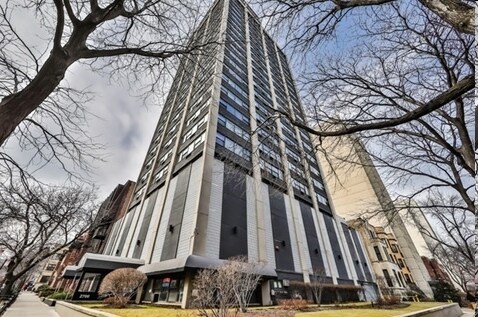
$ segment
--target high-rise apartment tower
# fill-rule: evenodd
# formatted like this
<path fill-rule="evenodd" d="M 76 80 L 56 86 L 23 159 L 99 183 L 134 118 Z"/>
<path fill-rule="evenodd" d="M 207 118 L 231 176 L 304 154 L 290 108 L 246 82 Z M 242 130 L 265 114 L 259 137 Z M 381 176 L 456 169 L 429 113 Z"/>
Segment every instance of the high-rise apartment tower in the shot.
<path fill-rule="evenodd" d="M 305 124 L 304 115 L 286 57 L 261 26 L 258 17 L 242 0 L 220 0 L 215 2 L 193 37 L 193 44 L 227 41 L 225 45 L 210 45 L 203 54 L 183 58 L 173 82 L 141 171 L 129 211 L 112 229 L 104 254 L 144 260 L 145 265 L 139 268 L 150 277 L 143 299 L 154 302 L 175 302 L 187 307 L 192 291 L 192 280 L 195 270 L 212 266 L 235 255 L 246 255 L 249 261 L 265 263 L 263 283 L 252 300 L 267 305 L 278 296 L 291 296 L 289 289 L 292 281 L 309 282 L 312 269 L 324 270 L 330 284 L 364 285 L 372 289 L 373 278 L 369 268 L 370 264 L 357 233 L 336 217 L 325 188 L 309 134 L 293 126 L 286 117 L 278 115 L 278 110 Z M 347 287 L 342 287 L 345 296 L 360 296 L 356 293 L 345 295 Z"/>
<path fill-rule="evenodd" d="M 330 194 L 337 208 L 337 214 L 356 224 L 360 224 L 363 221 L 353 221 L 359 217 L 366 217 L 372 226 L 384 226 L 387 231 L 392 231 L 397 241 L 404 259 L 405 265 L 412 275 L 412 282 L 407 278 L 407 289 L 418 287 L 428 298 L 433 298 L 433 291 L 429 283 L 430 277 L 419 253 L 427 243 L 432 245 L 433 230 L 423 214 L 419 209 L 408 212 L 403 210 L 403 206 L 398 205 L 393 201 L 372 160 L 361 141 L 353 136 L 346 136 L 337 147 L 327 140 L 323 144 L 330 156 L 327 160 L 323 155 L 319 157 L 328 182 L 330 186 Z M 428 231 L 428 236 L 419 237 L 421 230 Z M 381 276 L 383 270 L 379 268 L 377 276 Z M 346 156 L 346 160 L 337 159 Z M 422 247 L 418 248 L 421 242 Z"/>

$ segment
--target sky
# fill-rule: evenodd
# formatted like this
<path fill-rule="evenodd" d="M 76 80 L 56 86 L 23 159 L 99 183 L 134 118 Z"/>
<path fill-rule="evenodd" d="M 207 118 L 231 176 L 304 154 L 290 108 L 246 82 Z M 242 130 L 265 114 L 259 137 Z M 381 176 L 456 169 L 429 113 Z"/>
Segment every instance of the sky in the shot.
<path fill-rule="evenodd" d="M 110 83 L 103 77 L 78 65 L 71 75 L 79 85 L 90 85 L 95 91 L 95 99 L 88 105 L 88 109 L 97 117 L 90 118 L 90 132 L 93 137 L 104 145 L 103 153 L 105 156 L 104 161 L 94 163 L 95 167 L 95 175 L 91 175 L 100 191 L 98 196 L 105 197 L 119 184 L 123 184 L 128 180 L 136 181 L 163 106 L 159 104 L 144 104 L 140 98 L 133 97 L 123 86 Z"/>
<path fill-rule="evenodd" d="M 123 184 L 128 180 L 136 181 L 156 125 L 162 109 L 161 105 L 155 104 L 144 105 L 142 99 L 131 96 L 124 87 L 110 83 L 107 79 L 79 65 L 75 65 L 66 77 L 72 86 L 81 88 L 89 86 L 95 98 L 84 106 L 91 114 L 85 124 L 85 128 L 94 141 L 103 144 L 103 149 L 96 153 L 102 160 L 92 162 L 91 174 L 87 176 L 98 189 L 98 196 L 101 200 L 107 197 L 117 184 Z M 51 163 L 35 173 L 42 182 L 54 184 L 63 184 L 65 180 L 65 173 L 58 164 Z M 30 157 L 29 153 L 20 150 L 13 145 L 6 150 L 20 159 Z"/>
<path fill-rule="evenodd" d="M 102 196 L 107 195 L 118 184 L 131 180 L 136 181 L 161 111 L 161 105 L 145 105 L 137 98 L 130 96 L 123 87 L 110 84 L 96 74 L 89 71 L 77 71 L 83 74 L 82 78 L 95 83 L 95 87 L 102 88 L 96 94 L 95 100 L 91 104 L 90 110 L 98 117 L 92 119 L 91 126 L 93 135 L 104 144 L 105 161 L 95 163 L 96 167 L 95 183 L 100 189 Z"/>
<path fill-rule="evenodd" d="M 151 102 L 144 104 L 142 99 L 134 97 L 135 92 L 115 82 L 110 82 L 109 78 L 95 72 L 85 65 L 76 62 L 69 69 L 64 80 L 72 87 L 80 89 L 87 89 L 93 93 L 93 99 L 84 105 L 87 111 L 91 113 L 85 125 L 85 129 L 95 142 L 101 143 L 105 148 L 96 154 L 104 160 L 94 162 L 91 174 L 87 176 L 98 189 L 98 196 L 100 200 L 107 197 L 117 184 L 122 184 L 129 180 L 136 181 L 142 165 L 144 158 L 162 109 L 162 104 Z M 15 12 L 12 20 L 16 30 L 29 46 L 34 47 L 38 52 L 43 50 L 50 43 L 44 40 L 52 37 L 47 31 L 38 27 L 39 19 L 29 10 L 19 10 Z M 46 183 L 60 185 L 65 184 L 66 175 L 58 164 L 50 163 L 34 173 L 40 180 Z M 31 156 L 30 152 L 20 150 L 14 142 L 8 142 L 6 151 L 19 161 L 26 161 Z M 346 33 L 339 29 L 337 36 L 324 47 L 328 51 L 343 49 L 349 41 L 340 35 Z M 295 64 L 295 72 L 299 73 L 303 64 Z M 346 20 L 341 28 L 346 30 L 349 26 Z"/>
<path fill-rule="evenodd" d="M 162 105 L 151 102 L 144 104 L 143 99 L 134 97 L 134 92 L 118 83 L 112 82 L 106 77 L 93 71 L 88 66 L 76 63 L 69 68 L 63 81 L 68 82 L 70 86 L 79 89 L 87 89 L 92 92 L 93 99 L 84 105 L 85 109 L 91 113 L 84 124 L 84 128 L 95 141 L 103 145 L 103 149 L 95 154 L 103 160 L 93 162 L 91 174 L 87 176 L 98 189 L 97 195 L 100 200 L 105 199 L 117 184 L 122 184 L 129 180 L 136 181 L 154 130 L 161 112 Z M 12 17 L 15 29 L 25 42 L 37 52 L 43 51 L 48 43 L 45 39 L 51 38 L 47 31 L 38 27 L 39 20 L 30 10 L 17 10 Z M 34 173 L 40 181 L 51 184 L 60 185 L 65 184 L 66 174 L 58 164 L 50 163 Z M 11 140 L 6 147 L 6 152 L 20 162 L 26 162 L 31 156 L 31 152 L 20 150 L 15 141 Z"/>
<path fill-rule="evenodd" d="M 110 81 L 108 77 L 93 71 L 84 64 L 77 63 L 70 68 L 64 80 L 68 82 L 71 86 L 79 89 L 88 88 L 93 94 L 94 98 L 83 106 L 92 114 L 84 124 L 84 128 L 95 141 L 103 144 L 104 150 L 96 154 L 104 160 L 94 162 L 92 172 L 89 178 L 98 190 L 97 194 L 99 201 L 103 201 L 118 184 L 123 184 L 129 180 L 136 181 L 142 165 L 162 108 L 162 104 L 154 102 L 151 98 L 145 105 L 141 98 L 134 97 L 136 91 L 132 91 L 115 81 Z M 32 47 L 36 46 L 39 51 L 44 50 L 49 44 L 50 35 L 37 26 L 40 22 L 31 11 L 23 10 L 15 13 L 15 28 L 24 40 Z M 333 37 L 322 44 L 317 56 L 313 56 L 315 62 L 321 60 L 321 54 L 338 54 L 353 49 L 354 41 L 357 37 L 353 16 L 342 21 Z M 58 185 L 65 184 L 65 172 L 56 164 L 48 164 L 35 174 L 44 182 Z M 14 144 L 10 142 L 5 150 L 19 161 L 27 161 L 30 153 L 22 151 Z M 292 60 L 293 72 L 298 78 L 307 67 L 307 62 L 300 64 L 293 56 L 288 57 Z M 388 188 L 393 190 L 393 185 Z"/>
<path fill-rule="evenodd" d="M 98 189 L 98 195 L 100 199 L 107 197 L 117 184 L 124 183 L 128 180 L 136 181 L 155 127 L 161 112 L 162 104 L 150 101 L 145 105 L 141 99 L 133 97 L 135 92 L 114 81 L 110 82 L 109 77 L 91 71 L 86 65 L 77 63 L 70 68 L 65 79 L 73 87 L 81 89 L 86 87 L 93 92 L 94 99 L 85 105 L 86 109 L 92 114 L 85 124 L 85 128 L 96 141 L 104 145 L 104 151 L 97 154 L 105 159 L 95 162 L 91 179 Z M 313 55 L 314 61 L 321 61 L 321 54 L 338 54 L 353 49 L 354 39 L 358 38 L 356 33 L 358 28 L 354 27 L 355 19 L 351 16 L 342 21 L 333 37 L 322 43 L 317 56 Z M 31 46 L 35 46 L 41 51 L 48 43 L 49 34 L 36 26 L 39 22 L 30 10 L 24 10 L 17 13 L 12 20 L 16 21 L 15 28 L 25 41 Z M 39 178 L 47 183 L 64 184 L 65 174 L 58 165 L 50 164 L 38 171 Z M 307 67 L 307 63 L 300 64 L 294 57 L 289 55 L 296 78 L 302 75 L 302 71 Z M 28 158 L 29 153 L 22 152 L 11 143 L 7 151 L 20 160 L 24 160 Z"/>

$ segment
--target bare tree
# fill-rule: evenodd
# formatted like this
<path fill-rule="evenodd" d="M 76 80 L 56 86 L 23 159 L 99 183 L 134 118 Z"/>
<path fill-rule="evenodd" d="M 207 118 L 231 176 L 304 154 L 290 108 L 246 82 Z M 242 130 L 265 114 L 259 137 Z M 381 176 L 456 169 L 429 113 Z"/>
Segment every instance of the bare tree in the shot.
<path fill-rule="evenodd" d="M 460 96 L 438 110 L 409 124 L 380 131 L 377 136 L 377 141 L 381 142 L 381 148 L 377 151 L 370 151 L 379 166 L 386 170 L 390 179 L 400 185 L 409 186 L 411 181 L 421 180 L 421 186 L 410 194 L 404 196 L 411 200 L 424 197 L 435 191 L 453 191 L 461 197 L 460 207 L 474 214 L 475 210 L 472 191 L 474 182 L 475 168 L 473 141 L 473 104 L 472 95 L 468 93 Z M 391 91 L 397 86 L 396 93 L 403 93 L 399 99 L 401 104 L 407 97 L 411 101 L 422 99 L 443 87 L 453 88 L 461 74 L 467 73 L 474 75 L 475 52 L 473 48 L 474 39 L 455 33 L 420 8 L 409 8 L 401 9 L 397 7 L 400 25 L 389 30 L 404 44 L 403 49 L 412 52 L 415 63 L 405 67 L 396 67 L 399 73 L 409 72 L 413 66 L 420 69 L 411 77 L 403 76 L 401 84 L 384 86 Z M 417 21 L 410 18 L 413 12 L 417 13 Z M 386 82 L 393 82 L 393 74 Z M 393 39 L 388 46 L 392 49 Z M 419 79 L 413 83 L 413 77 Z M 388 22 L 383 27 L 391 26 Z M 410 80 L 413 84 L 407 85 Z"/>
<path fill-rule="evenodd" d="M 395 185 L 395 201 L 388 198 L 377 211 L 391 222 L 394 213 L 405 207 L 397 201 L 405 199 L 412 208 L 421 208 L 433 218 L 433 214 L 440 216 L 442 221 L 451 223 L 462 217 L 468 218 L 476 213 L 473 189 L 475 185 L 474 112 L 473 96 L 476 54 L 474 43 L 472 17 L 463 15 L 456 22 L 468 21 L 470 27 L 467 32 L 440 14 L 426 1 L 401 3 L 394 1 L 350 1 L 346 10 L 336 1 L 266 1 L 268 12 L 274 27 L 282 28 L 289 49 L 304 58 L 306 68 L 300 82 L 306 96 L 307 111 L 312 128 L 295 120 L 289 113 L 275 110 L 276 115 L 285 117 L 294 125 L 315 135 L 319 144 L 326 138 L 327 142 L 320 150 L 329 156 L 331 148 L 339 148 L 346 142 L 369 154 L 373 160 L 357 162 L 368 168 L 378 167 L 389 183 Z M 355 28 L 358 43 L 346 52 L 324 54 L 319 45 L 346 18 Z M 443 229 L 441 237 L 445 246 L 461 235 L 468 240 L 473 239 L 473 224 L 463 220 L 461 226 L 455 226 L 456 232 Z M 356 159 L 348 152 L 336 157 L 340 162 L 357 164 Z M 464 253 L 469 264 L 469 246 L 461 240 L 460 254 Z M 454 1 L 465 6 L 469 15 L 473 9 L 469 1 Z M 330 138 L 354 133 L 354 138 Z M 353 10 L 359 14 L 352 17 L 347 13 Z M 454 8 L 448 7 L 448 13 L 453 14 Z M 438 201 L 437 196 L 446 198 Z"/>
<path fill-rule="evenodd" d="M 120 268 L 111 272 L 106 275 L 101 283 L 99 290 L 99 294 L 111 294 L 113 299 L 112 303 L 115 307 L 122 308 L 126 307 L 131 295 L 132 294 L 146 283 L 147 279 L 145 274 L 133 268 Z"/>
<path fill-rule="evenodd" d="M 319 124 L 315 129 L 309 129 L 298 121 L 293 123 L 318 136 L 335 136 L 400 126 L 439 111 L 450 103 L 462 100 L 463 96 L 469 96 L 474 88 L 474 79 L 473 52 L 473 6 L 471 1 L 451 1 L 459 7 L 448 7 L 439 13 L 430 1 L 421 1 L 404 4 L 392 0 L 378 1 L 272 1 L 265 1 L 263 14 L 272 18 L 272 28 L 285 38 L 287 45 L 295 54 L 305 60 L 303 72 L 310 74 L 301 80 L 308 86 L 308 90 L 315 90 L 315 97 L 306 102 L 312 105 L 311 111 L 312 121 Z M 334 52 L 330 58 L 321 49 L 320 45 L 345 19 L 353 26 L 358 38 L 356 46 L 340 53 Z M 447 15 L 456 17 L 455 23 L 451 23 Z M 468 24 L 466 31 L 460 26 L 462 22 Z M 435 4 L 442 4 L 449 1 L 436 1 Z M 426 90 L 420 91 L 418 85 Z"/>
<path fill-rule="evenodd" d="M 238 311 L 246 312 L 252 295 L 258 284 L 261 277 L 260 272 L 262 265 L 257 263 L 247 262 L 247 258 L 243 256 L 238 256 L 230 259 L 213 269 L 204 269 L 199 271 L 196 276 L 194 282 L 194 287 L 197 293 L 194 300 L 194 304 L 203 316 L 226 317 L 232 314 L 236 315 Z"/>
<path fill-rule="evenodd" d="M 37 186 L 23 187 L 20 183 L 0 188 L 0 246 L 8 257 L 2 295 L 10 293 L 15 282 L 21 278 L 30 270 L 42 261 L 70 244 L 89 229 L 95 207 L 93 190 L 78 187 L 70 188 L 60 188 L 48 187 L 47 189 Z"/>
<path fill-rule="evenodd" d="M 474 38 L 455 31 L 425 9 L 411 5 L 403 6 L 392 4 L 387 9 L 378 8 L 370 14 L 369 22 L 363 22 L 363 29 L 375 41 L 344 59 L 333 59 L 318 66 L 318 71 L 310 75 L 309 88 L 312 107 L 308 110 L 314 122 L 323 126 L 363 124 L 394 114 L 398 115 L 409 112 L 443 89 L 452 89 L 465 73 L 473 77 L 475 59 Z M 457 194 L 463 199 L 458 206 L 471 213 L 475 213 L 473 192 L 475 172 L 473 137 L 474 109 L 471 89 L 434 111 L 411 122 L 383 128 L 379 130 L 358 133 L 355 138 L 344 140 L 336 139 L 327 143 L 322 150 L 326 154 L 334 147 L 339 147 L 345 142 L 351 142 L 372 156 L 374 165 L 384 172 L 388 182 L 403 188 L 398 198 L 405 198 L 409 200 L 419 200 L 422 208 L 427 208 L 428 196 L 437 191 L 444 195 Z M 347 153 L 335 159 L 350 160 Z M 317 104 L 323 105 L 318 109 Z"/>
<path fill-rule="evenodd" d="M 315 300 L 318 306 L 320 307 L 322 299 L 322 295 L 324 288 L 326 284 L 326 272 L 324 268 L 314 268 L 312 271 L 311 277 L 310 288 L 312 291 Z"/>
<path fill-rule="evenodd" d="M 310 47 L 320 43 L 323 37 L 333 35 L 340 23 L 350 16 L 364 8 L 372 8 L 391 4 L 395 4 L 399 1 L 393 0 L 356 0 L 352 1 L 330 0 L 309 0 L 305 1 L 293 0 L 267 0 L 254 2 L 262 8 L 262 14 L 270 19 L 273 26 L 287 26 L 286 39 L 296 45 L 304 45 Z M 434 14 L 458 32 L 469 34 L 474 34 L 474 10 L 473 1 L 467 0 L 440 0 L 436 1 L 426 0 L 416 0 L 412 5 L 421 5 L 429 11 Z"/>
<path fill-rule="evenodd" d="M 197 292 L 196 296 L 194 299 L 194 306 L 197 307 L 202 316 L 226 317 L 230 316 L 230 310 L 236 307 L 237 303 L 237 299 L 233 290 L 231 283 L 233 280 L 234 273 L 230 270 L 225 270 L 220 267 L 216 269 L 204 269 L 199 271 L 195 277 L 194 283 L 194 287 Z"/>
<path fill-rule="evenodd" d="M 380 298 L 378 300 L 378 304 L 379 306 L 386 305 L 392 305 L 398 303 L 400 299 L 400 297 L 395 294 L 393 287 L 389 285 L 389 282 L 393 284 L 394 282 L 394 278 L 390 276 L 390 281 L 388 281 L 385 277 L 381 276 L 377 276 L 376 278 L 376 282 L 381 294 Z"/>
<path fill-rule="evenodd" d="M 426 210 L 425 214 L 433 225 L 433 227 L 420 221 L 415 221 L 419 230 L 423 235 L 433 256 L 442 264 L 453 282 L 460 286 L 461 289 L 466 292 L 470 283 L 472 283 L 475 272 L 475 250 L 474 246 L 475 240 L 475 217 L 467 212 L 460 208 L 460 198 L 456 196 L 448 197 L 444 197 L 440 195 L 436 195 L 430 198 L 429 205 L 434 206 Z M 409 213 L 412 218 L 416 215 L 413 211 Z"/>
<path fill-rule="evenodd" d="M 234 291 L 239 309 L 242 312 L 246 312 L 253 293 L 257 287 L 261 278 L 259 271 L 262 266 L 261 264 L 248 262 L 247 257 L 243 256 L 236 257 L 230 258 L 225 266 L 229 269 L 234 272 L 235 277 L 233 282 L 231 286 Z"/>
<path fill-rule="evenodd" d="M 197 42 L 188 46 L 187 39 L 191 29 L 196 26 L 200 8 L 191 1 L 100 1 L 92 0 L 88 2 L 64 0 L 51 0 L 49 1 L 8 1 L 0 6 L 0 12 L 3 18 L 0 27 L 2 33 L 0 63 L 3 75 L 1 89 L 3 98 L 0 104 L 0 145 L 2 145 L 20 123 L 41 106 L 53 102 L 57 106 L 63 107 L 57 101 L 62 93 L 66 94 L 66 100 L 73 97 L 68 89 L 60 86 L 67 70 L 75 63 L 82 60 L 99 69 L 109 66 L 108 71 L 124 76 L 129 80 L 145 71 L 153 75 L 153 81 L 157 80 L 166 59 L 179 55 L 193 52 L 200 47 Z M 49 37 L 45 46 L 39 51 L 20 36 L 15 27 L 14 10 L 26 10 L 36 13 L 44 24 Z M 131 71 L 130 76 L 119 72 L 127 69 Z"/>
<path fill-rule="evenodd" d="M 439 259 L 440 263 L 447 272 L 452 282 L 459 286 L 463 292 L 475 293 L 475 289 L 472 285 L 474 278 L 474 271 L 475 271 L 473 263 L 470 264 L 468 260 L 461 255 L 463 254 L 454 255 L 451 248 L 445 247 L 436 247 L 432 252 L 433 256 L 438 259 Z"/>
<path fill-rule="evenodd" d="M 437 191 L 444 195 L 457 194 L 463 199 L 458 206 L 471 213 L 475 213 L 473 191 L 475 172 L 475 160 L 473 143 L 474 117 L 473 95 L 476 51 L 474 47 L 474 37 L 458 31 L 426 8 L 413 2 L 404 4 L 390 1 L 385 7 L 381 5 L 363 10 L 353 19 L 360 41 L 346 53 L 326 55 L 318 48 L 298 42 L 291 44 L 293 49 L 301 50 L 306 62 L 300 84 L 304 91 L 310 127 L 296 120 L 289 113 L 275 109 L 275 115 L 285 117 L 294 125 L 317 136 L 318 150 L 324 153 L 327 159 L 333 149 L 350 142 L 373 157 L 369 165 L 378 167 L 387 178 L 387 182 L 396 185 L 397 197 L 420 202 L 422 208 L 427 208 L 428 196 Z M 325 2 L 308 1 L 302 2 L 285 1 L 279 5 L 284 8 L 284 25 L 289 26 L 290 22 L 285 15 L 288 10 L 302 11 L 313 20 L 318 18 L 314 9 L 319 12 Z M 355 158 L 348 153 L 341 153 L 333 159 L 347 163 L 353 162 Z M 320 26 L 310 28 L 311 41 L 321 39 Z M 303 20 L 297 19 L 301 30 L 307 29 Z M 333 137 L 353 133 L 354 138 Z M 286 34 L 294 38 L 294 32 Z"/>
<path fill-rule="evenodd" d="M 116 84 L 128 86 L 132 94 L 156 100 L 163 100 L 162 88 L 168 85 L 171 73 L 177 66 L 180 58 L 187 60 L 199 54 L 206 54 L 219 42 L 219 38 L 201 39 L 192 35 L 192 31 L 197 28 L 206 8 L 203 3 L 191 0 L 177 1 L 121 0 L 99 1 L 49 0 L 45 1 L 29 0 L 7 0 L 0 5 L 0 172 L 8 180 L 20 177 L 25 184 L 45 165 L 56 165 L 66 171 L 69 179 L 86 181 L 95 160 L 105 158 L 97 152 L 104 147 L 92 138 L 87 127 L 92 115 L 85 105 L 91 101 L 98 88 L 93 87 L 86 91 L 72 85 L 68 81 L 77 76 L 71 71 L 73 66 L 88 69 L 109 79 Z M 28 19 L 29 33 L 25 34 L 20 26 L 26 24 L 25 16 L 32 17 Z M 16 147 L 22 151 L 21 156 L 14 155 Z"/>

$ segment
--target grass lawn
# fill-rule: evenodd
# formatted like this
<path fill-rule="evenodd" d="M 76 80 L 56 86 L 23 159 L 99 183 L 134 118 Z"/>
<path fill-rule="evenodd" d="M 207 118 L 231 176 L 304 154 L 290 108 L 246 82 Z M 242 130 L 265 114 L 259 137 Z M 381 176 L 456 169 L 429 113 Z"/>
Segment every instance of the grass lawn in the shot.
<path fill-rule="evenodd" d="M 426 302 L 422 303 L 412 303 L 409 307 L 397 309 L 382 309 L 350 308 L 336 309 L 330 305 L 325 305 L 323 311 L 315 312 L 296 313 L 294 317 L 384 317 L 390 317 L 439 306 L 447 304 L 447 303 Z M 152 306 L 142 305 L 132 308 L 120 309 L 106 308 L 100 303 L 82 304 L 82 306 L 110 313 L 123 317 L 197 317 L 197 311 L 172 308 L 156 307 Z M 276 307 L 273 309 L 267 308 L 250 309 L 249 313 L 243 316 L 292 316 L 293 312 L 282 311 Z M 361 306 L 361 302 L 354 306 Z"/>
<path fill-rule="evenodd" d="M 301 313 L 297 313 L 294 317 L 357 317 L 361 316 L 374 317 L 390 317 L 408 313 L 415 311 L 423 310 L 429 308 L 435 307 L 447 304 L 447 303 L 425 302 L 421 303 L 412 303 L 409 307 L 397 309 L 354 309 L 332 310 L 328 310 L 317 312 Z"/>

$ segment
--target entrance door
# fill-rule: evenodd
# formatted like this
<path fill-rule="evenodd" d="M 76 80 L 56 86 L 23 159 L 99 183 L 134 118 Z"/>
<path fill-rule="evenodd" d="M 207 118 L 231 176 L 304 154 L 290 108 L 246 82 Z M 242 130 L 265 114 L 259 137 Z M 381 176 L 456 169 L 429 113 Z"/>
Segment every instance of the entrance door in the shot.
<path fill-rule="evenodd" d="M 153 302 L 158 302 L 179 303 L 182 301 L 184 281 L 183 279 L 169 277 L 165 277 L 154 280 L 153 287 L 153 292 L 156 296 L 153 297 Z"/>

